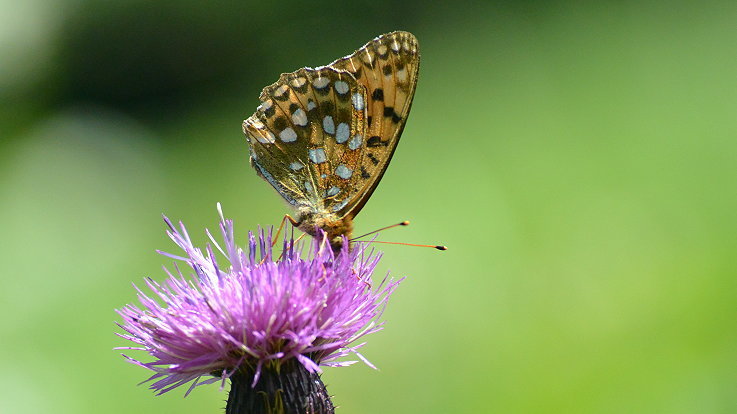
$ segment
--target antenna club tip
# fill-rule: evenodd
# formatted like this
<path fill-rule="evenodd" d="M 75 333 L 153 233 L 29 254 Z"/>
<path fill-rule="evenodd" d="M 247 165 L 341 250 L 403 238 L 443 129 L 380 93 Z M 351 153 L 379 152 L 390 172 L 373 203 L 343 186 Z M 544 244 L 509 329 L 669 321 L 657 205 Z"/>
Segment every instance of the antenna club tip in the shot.
<path fill-rule="evenodd" d="M 438 250 L 445 251 L 448 249 L 446 246 L 438 245 L 434 247 Z"/>
<path fill-rule="evenodd" d="M 400 223 L 399 224 L 399 225 L 404 226 L 406 226 L 410 224 L 410 221 L 406 220 L 407 221 L 404 221 Z"/>

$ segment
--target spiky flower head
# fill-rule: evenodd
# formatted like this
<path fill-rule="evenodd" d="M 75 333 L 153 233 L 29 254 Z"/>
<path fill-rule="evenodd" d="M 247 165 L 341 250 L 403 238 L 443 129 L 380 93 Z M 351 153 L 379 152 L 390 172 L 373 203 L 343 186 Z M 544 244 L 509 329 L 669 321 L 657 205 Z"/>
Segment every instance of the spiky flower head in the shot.
<path fill-rule="evenodd" d="M 310 373 L 321 373 L 320 366 L 343 366 L 357 362 L 338 360 L 351 353 L 372 366 L 357 350 L 365 343 L 354 343 L 363 336 L 380 330 L 383 324 L 377 321 L 389 297 L 400 281 L 385 278 L 377 285 L 372 285 L 371 276 L 381 256 L 359 244 L 349 250 L 347 241 L 343 249 L 334 254 L 324 237 L 316 237 L 304 252 L 290 240 L 283 241 L 281 254 L 273 252 L 271 234 L 260 229 L 256 235 L 250 232 L 246 250 L 236 245 L 232 220 L 224 219 L 221 211 L 220 231 L 223 239 L 222 246 L 207 232 L 212 243 L 204 251 L 194 246 L 183 224 L 178 228 L 165 216 L 169 236 L 183 251 L 185 255 L 162 254 L 187 264 L 191 269 L 188 277 L 176 264 L 163 284 L 147 278 L 146 285 L 153 296 L 136 287 L 141 306 L 130 304 L 117 311 L 123 320 L 121 336 L 137 346 L 117 348 L 146 351 L 153 360 L 148 362 L 127 356 L 129 361 L 153 371 L 150 387 L 160 394 L 192 381 L 188 393 L 197 385 L 226 380 L 235 374 L 247 377 L 254 388 L 265 370 L 276 370 L 285 364 L 296 363 Z M 224 256 L 225 262 L 217 262 L 215 250 Z"/>

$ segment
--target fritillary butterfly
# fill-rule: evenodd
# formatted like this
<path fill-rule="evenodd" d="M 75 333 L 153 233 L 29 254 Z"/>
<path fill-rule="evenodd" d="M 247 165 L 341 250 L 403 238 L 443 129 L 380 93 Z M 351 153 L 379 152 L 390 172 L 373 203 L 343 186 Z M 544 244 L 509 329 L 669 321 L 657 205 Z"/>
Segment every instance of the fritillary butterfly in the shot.
<path fill-rule="evenodd" d="M 277 82 L 263 89 L 259 99 L 261 103 L 254 114 L 243 122 L 243 130 L 249 143 L 251 166 L 295 209 L 297 217 L 291 221 L 301 230 L 313 236 L 317 227 L 324 230 L 333 249 L 340 249 L 344 235 L 350 239 L 354 219 L 376 188 L 391 159 L 401 135 L 410 109 L 417 81 L 419 62 L 418 44 L 415 36 L 407 32 L 398 31 L 379 36 L 356 51 L 325 66 L 314 68 L 305 67 L 294 72 L 282 74 Z"/>

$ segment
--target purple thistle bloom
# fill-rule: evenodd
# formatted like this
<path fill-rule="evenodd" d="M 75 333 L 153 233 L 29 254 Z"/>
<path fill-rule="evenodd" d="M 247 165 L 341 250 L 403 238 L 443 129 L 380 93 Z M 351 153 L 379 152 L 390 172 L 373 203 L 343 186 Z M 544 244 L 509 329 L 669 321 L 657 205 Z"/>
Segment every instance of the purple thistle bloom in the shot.
<path fill-rule="evenodd" d="M 247 251 L 236 246 L 232 220 L 225 220 L 221 212 L 220 228 L 224 242 L 222 247 L 207 233 L 216 249 L 225 256 L 228 264 L 218 264 L 210 245 L 203 251 L 193 245 L 182 223 L 179 230 L 165 217 L 169 236 L 184 252 L 184 257 L 161 252 L 174 259 L 186 262 L 194 271 L 188 279 L 175 263 L 175 272 L 166 271 L 169 277 L 162 285 L 147 277 L 146 284 L 153 293 L 153 298 L 136 287 L 141 307 L 130 304 L 117 311 L 124 321 L 119 326 L 127 333 L 118 335 L 138 345 L 118 348 L 146 351 L 154 360 L 148 363 L 124 355 L 130 362 L 156 372 L 146 381 L 155 381 L 149 386 L 160 394 L 192 381 L 187 394 L 196 386 L 219 381 L 223 384 L 236 373 L 251 379 L 250 386 L 255 387 L 263 373 L 295 361 L 311 374 L 321 373 L 320 366 L 346 366 L 357 361 L 336 361 L 350 353 L 372 366 L 357 350 L 366 343 L 352 344 L 359 338 L 383 328 L 377 321 L 389 297 L 400 281 L 386 278 L 373 288 L 370 277 L 381 257 L 361 244 L 349 250 L 347 241 L 340 252 L 334 253 L 324 237 L 314 238 L 306 254 L 290 240 L 284 240 L 282 257 L 275 259 L 271 246 L 271 235 L 259 229 L 258 238 L 250 232 Z M 201 376 L 216 376 L 202 381 Z"/>

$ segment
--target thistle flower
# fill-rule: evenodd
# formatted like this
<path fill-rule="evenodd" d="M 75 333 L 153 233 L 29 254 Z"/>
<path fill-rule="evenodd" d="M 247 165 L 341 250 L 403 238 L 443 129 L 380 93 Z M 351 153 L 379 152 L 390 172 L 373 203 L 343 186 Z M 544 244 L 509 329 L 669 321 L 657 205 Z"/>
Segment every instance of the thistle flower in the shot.
<path fill-rule="evenodd" d="M 127 333 L 117 334 L 138 346 L 116 348 L 146 351 L 154 360 L 147 362 L 124 355 L 130 362 L 153 371 L 150 388 L 161 394 L 191 382 L 187 395 L 195 386 L 221 381 L 221 389 L 229 378 L 232 382 L 227 412 L 332 412 L 332 405 L 320 380 L 321 366 L 344 366 L 357 362 L 338 360 L 351 354 L 373 367 L 358 351 L 365 343 L 355 343 L 359 338 L 382 329 L 383 322 L 377 321 L 389 297 L 400 281 L 386 278 L 374 288 L 370 277 L 381 257 L 361 244 L 349 250 L 347 241 L 341 251 L 334 253 L 324 237 L 315 237 L 305 252 L 291 240 L 284 240 L 282 254 L 275 259 L 270 232 L 250 233 L 246 251 L 236 245 L 232 220 L 224 220 L 221 210 L 220 230 L 224 242 L 222 246 L 207 232 L 212 244 L 227 260 L 226 264 L 219 263 L 210 244 L 204 251 L 194 246 L 183 224 L 178 229 L 165 217 L 169 236 L 184 252 L 183 256 L 159 252 L 186 264 L 193 270 L 188 278 L 175 263 L 174 272 L 165 269 L 169 277 L 164 283 L 158 283 L 147 277 L 146 284 L 153 296 L 136 287 L 141 307 L 131 304 L 117 311 L 124 321 L 119 326 Z"/>

